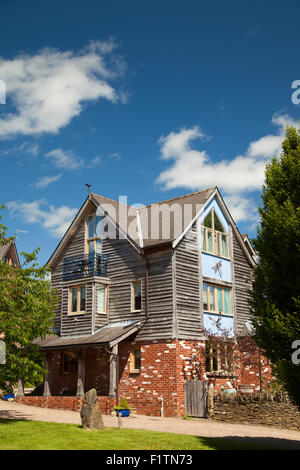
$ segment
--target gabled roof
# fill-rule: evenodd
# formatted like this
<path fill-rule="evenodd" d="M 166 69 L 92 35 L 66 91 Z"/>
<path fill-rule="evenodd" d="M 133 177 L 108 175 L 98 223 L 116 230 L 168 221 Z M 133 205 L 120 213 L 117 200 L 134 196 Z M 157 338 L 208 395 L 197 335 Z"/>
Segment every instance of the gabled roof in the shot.
<path fill-rule="evenodd" d="M 70 240 L 84 216 L 87 210 L 89 204 L 93 203 L 98 210 L 106 215 L 109 220 L 132 245 L 140 254 L 149 249 L 153 249 L 163 245 L 176 247 L 176 246 L 204 209 L 209 201 L 216 197 L 229 222 L 230 221 L 237 239 L 251 265 L 255 264 L 253 258 L 227 208 L 217 187 L 215 187 L 178 197 L 170 199 L 138 208 L 124 204 L 94 193 L 90 193 L 54 252 L 49 260 L 47 264 L 54 265 L 56 260 L 63 249 Z M 168 219 L 169 225 L 166 232 L 162 214 L 165 210 L 167 214 L 172 214 Z"/>
<path fill-rule="evenodd" d="M 0 259 L 2 259 L 6 256 L 10 254 L 13 260 L 16 267 L 21 267 L 18 254 L 14 240 L 9 241 L 11 242 L 4 244 L 6 245 L 0 245 Z"/>

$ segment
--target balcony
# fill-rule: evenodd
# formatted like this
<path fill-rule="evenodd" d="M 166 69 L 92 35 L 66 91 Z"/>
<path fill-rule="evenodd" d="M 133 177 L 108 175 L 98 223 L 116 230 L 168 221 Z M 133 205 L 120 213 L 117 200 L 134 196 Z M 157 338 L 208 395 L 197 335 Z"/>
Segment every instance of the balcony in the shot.
<path fill-rule="evenodd" d="M 63 281 L 67 281 L 86 278 L 96 276 L 107 277 L 107 272 L 108 256 L 100 254 L 90 254 L 88 255 L 84 255 L 73 257 L 64 258 L 63 263 Z"/>

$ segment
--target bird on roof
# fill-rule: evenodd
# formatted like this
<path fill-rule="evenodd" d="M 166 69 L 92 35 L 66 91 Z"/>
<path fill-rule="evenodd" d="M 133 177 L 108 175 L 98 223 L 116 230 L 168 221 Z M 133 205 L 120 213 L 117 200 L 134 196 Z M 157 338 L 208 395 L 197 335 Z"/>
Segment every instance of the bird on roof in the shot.
<path fill-rule="evenodd" d="M 84 184 L 87 186 L 89 193 L 91 190 L 90 189 L 92 185 L 88 184 Z"/>

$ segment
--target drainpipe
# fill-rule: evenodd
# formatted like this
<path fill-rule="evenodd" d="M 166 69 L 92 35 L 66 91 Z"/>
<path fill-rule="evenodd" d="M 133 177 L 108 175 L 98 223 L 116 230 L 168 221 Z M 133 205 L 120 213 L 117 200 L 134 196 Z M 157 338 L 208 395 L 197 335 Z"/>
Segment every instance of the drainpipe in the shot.
<path fill-rule="evenodd" d="M 144 254 L 144 257 L 146 265 L 145 282 L 146 286 L 146 318 L 149 318 L 149 263 L 147 259 Z"/>

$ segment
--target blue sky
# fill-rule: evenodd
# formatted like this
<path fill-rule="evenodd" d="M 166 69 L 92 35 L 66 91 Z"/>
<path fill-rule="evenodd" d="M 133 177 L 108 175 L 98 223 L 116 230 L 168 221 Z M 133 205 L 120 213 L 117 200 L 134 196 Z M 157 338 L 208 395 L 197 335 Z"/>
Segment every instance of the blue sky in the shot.
<path fill-rule="evenodd" d="M 0 79 L 6 84 L 6 104 L 0 104 L 0 120 L 1 202 L 8 204 L 3 218 L 11 233 L 18 231 L 17 250 L 31 251 L 37 246 L 41 247 L 40 261 L 45 263 L 59 241 L 61 235 L 87 195 L 85 183 L 92 184 L 92 191 L 114 199 L 126 194 L 129 203 L 149 203 L 218 185 L 242 232 L 254 235 L 257 221 L 257 208 L 265 163 L 279 150 L 286 124 L 296 124 L 299 119 L 299 105 L 292 103 L 292 81 L 300 79 L 299 60 L 299 1 L 217 1 L 110 1 L 29 1 L 2 0 L 0 7 Z"/>

